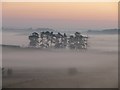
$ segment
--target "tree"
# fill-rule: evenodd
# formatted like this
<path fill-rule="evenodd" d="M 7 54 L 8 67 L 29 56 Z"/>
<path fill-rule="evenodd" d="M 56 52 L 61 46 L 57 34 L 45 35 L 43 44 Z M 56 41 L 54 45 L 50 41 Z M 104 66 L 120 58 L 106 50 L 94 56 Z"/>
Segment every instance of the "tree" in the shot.
<path fill-rule="evenodd" d="M 32 35 L 29 36 L 30 43 L 28 44 L 32 47 L 35 47 L 39 45 L 39 34 L 35 32 L 33 32 Z"/>

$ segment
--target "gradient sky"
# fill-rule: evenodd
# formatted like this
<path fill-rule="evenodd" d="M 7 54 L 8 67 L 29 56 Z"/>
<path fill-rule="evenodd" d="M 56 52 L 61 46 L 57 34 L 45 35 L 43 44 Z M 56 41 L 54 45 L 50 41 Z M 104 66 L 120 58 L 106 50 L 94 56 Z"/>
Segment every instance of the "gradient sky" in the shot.
<path fill-rule="evenodd" d="M 117 28 L 118 26 L 118 3 L 116 2 L 81 2 L 77 3 L 73 2 L 60 2 L 52 3 L 54 2 L 49 3 L 47 2 L 41 3 L 43 2 L 35 3 L 31 2 L 27 3 L 23 2 L 6 2 L 2 3 L 2 15 L 3 27 L 9 27 L 26 28 L 31 27 L 35 28 L 40 27 L 46 27 L 56 29 L 78 29 L 100 29 L 113 28 Z"/>

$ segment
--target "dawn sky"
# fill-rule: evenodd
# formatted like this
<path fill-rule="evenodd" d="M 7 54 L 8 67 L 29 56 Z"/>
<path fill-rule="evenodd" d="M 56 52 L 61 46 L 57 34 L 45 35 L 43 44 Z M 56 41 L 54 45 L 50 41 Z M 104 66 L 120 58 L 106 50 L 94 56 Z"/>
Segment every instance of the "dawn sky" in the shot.
<path fill-rule="evenodd" d="M 100 29 L 113 28 L 117 28 L 118 18 L 118 3 L 116 2 L 81 2 L 77 3 L 73 2 L 57 2 L 55 3 L 51 2 L 47 3 L 49 2 L 41 3 L 43 2 L 35 3 L 31 2 L 27 3 L 23 2 L 20 3 L 16 2 L 5 2 L 3 3 L 2 4 L 2 15 L 3 27 L 12 27 L 23 28 L 34 27 L 32 28 L 44 27 L 56 29 L 66 29 L 70 28 L 75 29 Z"/>

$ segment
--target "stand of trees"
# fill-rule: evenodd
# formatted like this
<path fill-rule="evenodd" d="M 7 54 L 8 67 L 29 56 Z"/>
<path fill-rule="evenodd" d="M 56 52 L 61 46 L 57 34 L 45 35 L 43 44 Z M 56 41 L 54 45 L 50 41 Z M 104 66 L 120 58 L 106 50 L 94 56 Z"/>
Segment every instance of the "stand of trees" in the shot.
<path fill-rule="evenodd" d="M 45 48 L 63 48 L 78 49 L 86 49 L 87 47 L 87 43 L 88 37 L 81 35 L 81 33 L 79 32 L 75 32 L 74 35 L 67 36 L 67 35 L 66 33 L 62 34 L 59 32 L 56 34 L 55 34 L 52 32 L 47 31 L 45 32 L 40 32 L 40 34 L 36 32 L 34 32 L 29 36 L 30 44 L 29 42 L 29 47 L 33 47 L 36 48 L 34 47 Z"/>

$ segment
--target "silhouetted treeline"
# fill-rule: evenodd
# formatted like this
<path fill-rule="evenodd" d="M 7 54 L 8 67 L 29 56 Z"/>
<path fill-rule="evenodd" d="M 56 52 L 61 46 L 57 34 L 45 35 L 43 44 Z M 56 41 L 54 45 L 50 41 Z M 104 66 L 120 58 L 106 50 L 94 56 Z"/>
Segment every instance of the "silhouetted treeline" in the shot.
<path fill-rule="evenodd" d="M 87 36 L 83 36 L 80 32 L 76 32 L 72 35 L 69 36 L 65 33 L 61 34 L 63 33 L 58 32 L 57 34 L 53 32 L 47 31 L 45 32 L 39 32 L 41 33 L 33 32 L 29 37 L 30 42 L 29 45 L 30 47 L 34 47 L 45 48 L 63 48 L 78 49 L 84 49 L 82 48 L 86 49 L 87 47 L 87 41 L 88 37 Z"/>

